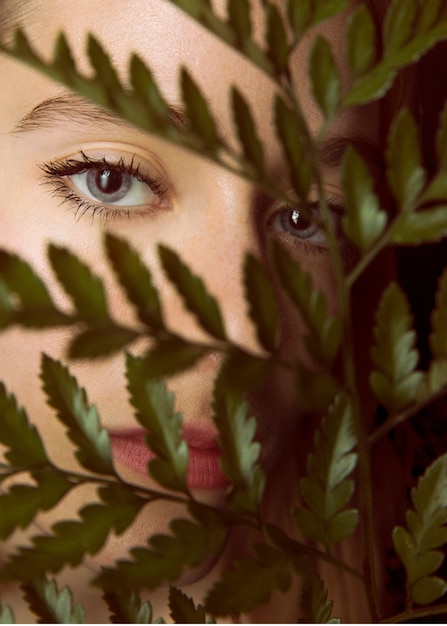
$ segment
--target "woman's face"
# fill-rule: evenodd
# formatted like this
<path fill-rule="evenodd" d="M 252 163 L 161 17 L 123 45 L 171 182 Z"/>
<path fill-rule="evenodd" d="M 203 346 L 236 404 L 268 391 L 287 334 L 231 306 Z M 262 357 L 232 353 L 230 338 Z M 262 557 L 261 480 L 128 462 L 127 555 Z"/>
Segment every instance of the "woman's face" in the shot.
<path fill-rule="evenodd" d="M 327 296 L 332 311 L 337 304 L 329 256 L 321 233 L 305 227 L 290 210 L 264 196 L 252 185 L 205 160 L 106 115 L 72 97 L 65 89 L 13 60 L 0 59 L 3 90 L 0 105 L 0 187 L 0 246 L 23 255 L 45 277 L 58 304 L 69 306 L 49 269 L 45 248 L 50 241 L 69 248 L 86 261 L 105 280 L 113 316 L 125 325 L 135 319 L 105 260 L 102 243 L 105 231 L 127 239 L 142 254 L 160 290 L 169 327 L 187 337 L 202 340 L 207 338 L 164 277 L 157 259 L 157 243 L 172 247 L 206 283 L 221 304 L 229 337 L 246 348 L 260 353 L 244 299 L 240 271 L 247 251 L 262 257 L 267 235 L 279 238 Z M 180 107 L 179 70 L 185 64 L 205 93 L 225 139 L 236 142 L 229 99 L 229 86 L 234 83 L 251 103 L 271 170 L 287 187 L 284 160 L 275 137 L 272 112 L 274 85 L 241 57 L 214 38 L 166 0 L 127 0 L 124 11 L 122 0 L 30 0 L 31 12 L 24 27 L 38 49 L 49 55 L 58 32 L 65 30 L 81 68 L 89 68 L 85 53 L 86 33 L 93 32 L 111 52 L 117 69 L 125 77 L 130 54 L 135 51 L 150 65 L 166 98 L 175 107 Z M 41 351 L 63 360 L 69 332 L 58 330 L 38 333 L 14 328 L 0 335 L 0 376 L 36 422 L 54 459 L 65 466 L 73 464 L 64 435 L 42 395 L 38 375 Z M 168 381 L 183 415 L 195 465 L 189 476 L 192 488 L 207 502 L 221 504 L 225 488 L 212 462 L 215 431 L 210 404 L 214 380 L 220 366 L 219 355 L 212 353 L 193 368 Z M 90 401 L 97 404 L 103 423 L 114 437 L 118 471 L 130 481 L 149 484 L 139 461 L 140 447 L 133 436 L 137 427 L 125 391 L 124 360 L 121 355 L 99 361 L 69 364 L 81 385 L 87 387 Z M 266 465 L 271 466 L 282 453 L 291 428 L 301 417 L 300 401 L 285 376 L 277 371 L 256 398 L 251 398 L 251 409 L 259 421 Z M 331 127 L 330 136 L 342 142 L 357 140 L 377 141 L 377 117 L 372 109 L 348 112 Z M 306 71 L 311 36 L 295 51 L 294 80 L 311 132 L 318 132 L 322 120 L 310 94 Z M 283 355 L 306 360 L 301 343 L 303 325 L 286 300 L 281 298 Z M 342 59 L 344 20 L 337 20 L 319 29 L 331 41 L 345 81 L 350 80 Z M 160 505 L 158 515 L 143 515 L 134 532 L 134 542 L 141 542 L 149 531 L 166 526 L 167 511 Z M 340 168 L 332 158 L 324 167 L 326 194 L 341 203 Z M 252 0 L 257 36 L 262 39 L 261 1 Z M 70 171 L 68 161 L 80 164 Z M 226 2 L 215 2 L 221 12 Z"/>

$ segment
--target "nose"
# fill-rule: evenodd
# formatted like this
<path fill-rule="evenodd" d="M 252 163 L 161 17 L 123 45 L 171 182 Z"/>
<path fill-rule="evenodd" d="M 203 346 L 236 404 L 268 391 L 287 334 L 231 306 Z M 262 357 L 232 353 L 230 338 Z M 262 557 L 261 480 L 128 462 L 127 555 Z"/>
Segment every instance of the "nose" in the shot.
<path fill-rule="evenodd" d="M 181 209 L 184 214 L 189 216 L 189 226 L 184 232 L 184 237 L 176 239 L 173 243 L 173 248 L 194 273 L 202 279 L 208 291 L 217 301 L 223 317 L 226 333 L 231 342 L 251 352 L 262 353 L 257 337 L 255 327 L 249 315 L 244 286 L 244 263 L 247 252 L 260 258 L 261 252 L 261 245 L 258 226 L 254 218 L 254 191 L 251 185 L 235 176 L 209 165 L 207 169 L 212 169 L 213 175 L 202 178 L 200 192 L 191 195 L 184 203 Z M 165 308 L 169 323 L 182 334 L 192 340 L 202 341 L 210 338 L 201 328 L 194 316 L 186 310 L 178 295 L 171 292 Z"/>

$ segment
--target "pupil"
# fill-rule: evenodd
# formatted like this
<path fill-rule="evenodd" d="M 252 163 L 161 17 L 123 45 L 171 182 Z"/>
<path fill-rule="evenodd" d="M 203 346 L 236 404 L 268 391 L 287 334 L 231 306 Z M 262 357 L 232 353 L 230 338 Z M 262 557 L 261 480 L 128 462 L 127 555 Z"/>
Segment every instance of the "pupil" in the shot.
<path fill-rule="evenodd" d="M 301 217 L 299 209 L 294 209 L 289 217 L 291 227 L 295 230 L 304 231 L 308 229 L 310 225 L 310 222 L 302 216 Z"/>
<path fill-rule="evenodd" d="M 123 182 L 122 176 L 121 172 L 115 170 L 105 169 L 97 172 L 95 181 L 97 186 L 100 191 L 107 194 L 111 194 L 115 193 L 120 190 Z"/>

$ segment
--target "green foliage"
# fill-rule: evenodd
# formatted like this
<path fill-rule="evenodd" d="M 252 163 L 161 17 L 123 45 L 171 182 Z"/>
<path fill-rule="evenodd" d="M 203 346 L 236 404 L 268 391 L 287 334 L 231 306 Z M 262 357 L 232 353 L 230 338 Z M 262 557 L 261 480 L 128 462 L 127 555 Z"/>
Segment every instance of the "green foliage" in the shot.
<path fill-rule="evenodd" d="M 76 380 L 62 364 L 46 355 L 42 355 L 41 376 L 44 390 L 47 396 L 48 402 L 57 412 L 59 418 L 66 428 L 68 436 L 77 448 L 76 457 L 84 468 L 97 473 L 109 475 L 114 473 L 109 438 L 107 431 L 101 427 L 96 407 L 89 405 L 86 392 L 79 387 Z"/>
<path fill-rule="evenodd" d="M 343 228 L 348 237 L 363 253 L 374 244 L 383 232 L 387 223 L 387 213 L 380 208 L 379 200 L 373 189 L 373 182 L 365 164 L 359 155 L 351 147 L 346 151 L 343 166 L 343 187 L 345 195 L 345 206 L 346 214 L 343 220 Z"/>
<path fill-rule="evenodd" d="M 302 616 L 301 623 L 330 624 L 341 623 L 341 620 L 331 617 L 333 602 L 328 599 L 328 593 L 321 578 L 315 571 L 311 570 L 308 576 L 304 578 L 302 588 L 300 605 Z"/>
<path fill-rule="evenodd" d="M 353 408 L 349 397 L 338 395 L 327 416 L 323 421 L 321 429 L 315 436 L 315 452 L 309 455 L 307 463 L 308 476 L 300 481 L 301 493 L 306 506 L 295 510 L 295 520 L 298 527 L 305 536 L 322 543 L 327 547 L 345 538 L 353 533 L 358 523 L 358 511 L 354 509 L 344 510 L 354 491 L 354 482 L 347 478 L 353 471 L 357 462 L 357 453 L 353 452 L 356 442 L 353 424 Z"/>
<path fill-rule="evenodd" d="M 329 315 L 326 298 L 283 246 L 273 240 L 267 264 L 247 254 L 243 270 L 247 310 L 266 355 L 256 356 L 233 344 L 227 335 L 220 304 L 203 282 L 175 251 L 159 245 L 159 258 L 167 278 L 209 340 L 197 345 L 167 327 L 161 299 L 148 266 L 129 242 L 107 233 L 104 239 L 104 257 L 139 319 L 136 327 L 123 327 L 111 319 L 103 279 L 73 252 L 52 244 L 48 251 L 51 269 L 74 306 L 71 314 L 58 310 L 45 283 L 26 260 L 0 250 L 0 328 L 19 326 L 32 329 L 73 327 L 67 351 L 69 358 L 91 359 L 125 351 L 135 339 L 145 339 L 149 348 L 139 357 L 126 355 L 126 375 L 130 400 L 154 457 L 147 466 L 157 488 L 126 483 L 114 470 L 108 435 L 97 412 L 66 366 L 43 355 L 41 376 L 46 397 L 73 444 L 83 473 L 58 468 L 47 456 L 43 442 L 26 413 L 0 383 L 0 443 L 6 448 L 0 468 L 0 539 L 9 538 L 17 528 L 27 528 L 40 512 L 52 510 L 70 491 L 94 483 L 99 500 L 82 507 L 76 519 L 63 518 L 11 554 L 0 569 L 2 581 L 23 580 L 24 598 L 40 621 L 85 622 L 83 608 L 74 604 L 70 591 L 45 578 L 100 551 L 111 534 L 121 534 L 132 525 L 143 508 L 160 498 L 185 504 L 189 518 L 172 520 L 169 533 L 150 536 L 145 546 L 132 547 L 129 557 L 98 572 L 94 583 L 102 588 L 112 623 L 152 623 L 152 607 L 137 592 L 176 581 L 183 572 L 217 558 L 235 526 L 257 533 L 257 543 L 223 572 L 200 606 L 175 586 L 169 590 L 169 611 L 174 622 L 208 623 L 216 616 L 236 616 L 268 601 L 273 591 L 288 592 L 294 575 L 302 577 L 301 618 L 309 622 L 336 623 L 324 583 L 307 561 L 326 560 L 364 580 L 373 622 L 382 619 L 375 605 L 375 577 L 371 528 L 369 460 L 359 387 L 357 354 L 353 351 L 351 296 L 339 250 L 326 231 L 326 241 L 332 260 L 339 307 L 336 316 Z M 309 59 L 309 78 L 313 95 L 324 117 L 317 139 L 313 138 L 294 90 L 290 60 L 299 40 L 314 26 L 348 9 L 348 0 L 288 0 L 282 12 L 269 0 L 261 1 L 265 11 L 265 46 L 256 43 L 249 0 L 227 0 L 227 19 L 214 15 L 210 0 L 170 0 L 269 77 L 276 85 L 272 119 L 289 182 L 274 180 L 253 103 L 234 85 L 228 93 L 239 150 L 225 143 L 204 89 L 185 67 L 179 76 L 181 103 L 188 119 L 178 124 L 149 68 L 136 53 L 130 58 L 128 79 L 122 82 L 105 47 L 91 35 L 86 46 L 92 72 L 80 73 L 66 37 L 58 36 L 51 61 L 44 61 L 20 30 L 9 47 L 0 44 L 1 51 L 23 61 L 139 127 L 227 167 L 288 207 L 299 199 L 299 209 L 324 230 L 325 200 L 315 216 L 305 205 L 312 189 L 321 193 L 325 186 L 318 158 L 319 144 L 336 115 L 348 106 L 375 101 L 389 90 L 398 71 L 416 60 L 437 41 L 447 37 L 447 15 L 441 0 L 392 0 L 381 34 L 363 3 L 349 14 L 345 49 L 354 84 L 343 86 L 330 42 L 319 35 L 314 38 Z M 438 240 L 447 234 L 446 109 L 442 115 L 437 139 L 438 173 L 430 181 L 423 166 L 416 122 L 405 109 L 397 115 L 388 138 L 386 179 L 398 211 L 392 219 L 381 205 L 365 162 L 350 148 L 343 157 L 344 232 L 360 253 L 355 278 L 386 245 L 417 245 Z M 390 414 L 385 429 L 418 410 L 443 389 L 447 374 L 447 279 L 445 274 L 439 286 L 430 342 L 434 357 L 426 373 L 419 370 L 412 315 L 404 292 L 394 283 L 385 290 L 377 310 L 370 382 L 377 399 Z M 314 438 L 315 450 L 308 455 L 307 474 L 300 482 L 303 506 L 294 510 L 295 523 L 305 538 L 323 545 L 326 552 L 299 541 L 265 519 L 263 498 L 266 486 L 257 421 L 250 414 L 251 393 L 284 370 L 295 388 L 299 409 L 326 414 Z M 187 485 L 188 447 L 182 436 L 182 418 L 164 380 L 194 366 L 204 355 L 221 351 L 223 364 L 215 384 L 212 407 L 222 455 L 221 464 L 230 484 L 223 510 L 199 504 Z M 438 574 L 446 541 L 446 458 L 436 460 L 412 492 L 413 509 L 407 512 L 407 526 L 394 529 L 394 545 L 404 564 L 408 578 L 407 619 L 416 617 L 411 604 L 428 605 L 445 594 L 447 582 Z M 310 360 L 283 359 L 278 287 L 275 279 L 298 311 Z M 332 557 L 329 547 L 353 534 L 360 520 L 365 541 L 363 573 Z M 353 473 L 359 456 L 360 509 L 347 508 L 354 491 Z M 0 608 L 0 623 L 14 620 L 10 607 Z M 381 35 L 383 52 L 375 45 Z"/>
<path fill-rule="evenodd" d="M 12 624 L 16 623 L 14 617 L 14 615 L 12 609 L 8 606 L 2 607 L 1 603 L 0 605 L 0 624 Z"/>
<path fill-rule="evenodd" d="M 131 395 L 130 402 L 136 410 L 136 418 L 148 431 L 146 439 L 149 448 L 156 454 L 158 458 L 151 460 L 148 468 L 151 475 L 156 479 L 158 483 L 169 489 L 187 491 L 186 477 L 188 462 L 188 448 L 186 443 L 182 438 L 182 415 L 173 409 L 173 394 L 167 391 L 165 383 L 159 380 L 146 380 L 145 375 L 145 362 L 129 355 L 127 355 L 127 371 L 128 389 Z"/>
<path fill-rule="evenodd" d="M 219 306 L 215 298 L 208 293 L 202 279 L 192 273 L 188 267 L 179 257 L 174 251 L 160 245 L 159 250 L 160 259 L 167 276 L 174 285 L 182 297 L 186 306 L 197 318 L 203 328 L 212 335 L 218 339 L 224 340 L 226 336 L 224 325 Z"/>
<path fill-rule="evenodd" d="M 415 348 L 416 334 L 412 327 L 412 318 L 408 302 L 403 292 L 396 283 L 392 283 L 383 295 L 377 312 L 376 325 L 374 333 L 376 342 L 372 352 L 373 360 L 376 368 L 372 373 L 370 379 L 371 386 L 379 401 L 392 413 L 397 413 L 415 401 L 418 391 L 423 379 L 423 373 L 416 370 L 419 356 Z"/>
<path fill-rule="evenodd" d="M 393 540 L 395 548 L 405 566 L 409 590 L 409 596 L 412 602 L 419 604 L 430 604 L 442 596 L 447 590 L 447 582 L 440 578 L 433 575 L 440 567 L 444 559 L 444 553 L 438 549 L 447 543 L 447 468 L 447 454 L 436 460 L 428 469 L 411 493 L 414 510 L 409 510 L 406 515 L 408 530 L 400 526 L 395 528 L 393 532 Z"/>
<path fill-rule="evenodd" d="M 66 587 L 59 591 L 56 581 L 43 578 L 23 583 L 22 588 L 24 592 L 24 597 L 33 613 L 39 618 L 39 623 L 54 623 L 73 624 L 86 623 L 84 608 L 78 603 L 74 606 L 72 595 L 69 589 Z"/>

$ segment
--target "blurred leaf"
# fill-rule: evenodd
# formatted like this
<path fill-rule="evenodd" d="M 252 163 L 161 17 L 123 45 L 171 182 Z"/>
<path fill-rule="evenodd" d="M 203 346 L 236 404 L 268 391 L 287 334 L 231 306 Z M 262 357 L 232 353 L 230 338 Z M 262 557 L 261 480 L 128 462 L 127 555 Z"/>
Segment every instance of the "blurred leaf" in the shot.
<path fill-rule="evenodd" d="M 447 102 L 446 102 L 443 109 L 440 117 L 440 121 L 438 130 L 436 136 L 436 144 L 438 160 L 438 167 L 443 171 L 447 170 Z"/>
<path fill-rule="evenodd" d="M 138 55 L 134 53 L 131 57 L 130 62 L 130 80 L 132 87 L 141 100 L 146 104 L 151 116 L 156 116 L 157 124 L 165 128 L 167 133 L 169 130 L 170 112 L 168 106 L 155 81 L 152 71 Z M 108 237 L 113 238 L 109 234 Z"/>
<path fill-rule="evenodd" d="M 197 567 L 211 556 L 219 553 L 224 544 L 226 537 L 226 529 L 222 521 L 215 515 L 212 522 L 199 525 L 188 520 L 176 519 L 170 523 L 171 535 L 163 535 L 159 534 L 151 536 L 150 541 L 151 549 L 135 548 L 131 550 L 132 560 L 121 560 L 115 563 L 114 569 L 105 567 L 96 579 L 95 583 L 107 589 L 120 588 L 124 579 L 129 587 L 135 590 L 140 589 L 154 589 L 164 582 L 173 582 L 179 577 L 185 566 L 190 567 Z"/>
<path fill-rule="evenodd" d="M 65 587 L 59 591 L 56 581 L 43 578 L 41 579 L 33 580 L 22 583 L 21 587 L 24 592 L 24 597 L 30 609 L 39 619 L 39 623 L 82 624 L 86 624 L 85 611 L 81 604 L 78 603 L 74 604 L 72 594 L 68 587 Z"/>
<path fill-rule="evenodd" d="M 250 316 L 256 326 L 258 339 L 263 347 L 268 351 L 273 351 L 278 347 L 279 331 L 279 313 L 275 293 L 271 279 L 265 268 L 257 258 L 247 253 L 245 257 L 244 268 L 244 276 L 245 296 L 248 304 Z"/>
<path fill-rule="evenodd" d="M 163 329 L 164 325 L 161 302 L 157 291 L 153 284 L 151 273 L 143 262 L 139 253 L 130 246 L 128 242 L 107 233 L 105 237 L 105 245 L 108 257 L 115 273 L 128 298 L 136 308 L 140 321 L 151 329 Z"/>
<path fill-rule="evenodd" d="M 55 507 L 64 496 L 69 492 L 73 485 L 66 479 L 55 472 L 51 473 L 40 473 L 34 472 L 33 476 L 37 485 L 14 484 L 10 486 L 9 490 L 0 494 L 0 539 L 5 540 L 19 528 L 25 529 L 31 524 L 39 511 L 47 511 Z"/>
<path fill-rule="evenodd" d="M 289 168 L 290 178 L 294 188 L 300 198 L 304 200 L 307 198 L 310 188 L 312 180 L 311 168 L 307 153 L 307 148 L 304 142 L 304 131 L 297 117 L 290 109 L 283 99 L 278 95 L 275 99 L 275 122 L 276 132 L 281 144 L 287 167 Z"/>
<path fill-rule="evenodd" d="M 276 6 L 269 3 L 266 10 L 267 29 L 266 34 L 267 54 L 279 76 L 287 69 L 289 51 L 288 38 L 285 26 L 280 12 Z"/>
<path fill-rule="evenodd" d="M 219 304 L 215 298 L 209 294 L 201 278 L 192 273 L 188 266 L 180 259 L 176 252 L 162 245 L 159 245 L 159 253 L 163 268 L 169 279 L 174 285 L 179 293 L 182 297 L 186 306 L 197 318 L 203 329 L 218 339 L 225 340 L 226 336 L 224 325 Z"/>
<path fill-rule="evenodd" d="M 65 248 L 50 244 L 48 248 L 48 254 L 52 268 L 57 278 L 68 295 L 71 299 L 79 316 L 83 319 L 89 321 L 108 321 L 109 318 L 108 313 L 106 296 L 103 284 L 100 278 L 94 275 L 87 264 L 83 262 L 74 254 Z"/>
<path fill-rule="evenodd" d="M 313 13 L 313 0 L 301 0 L 298 2 L 295 0 L 288 0 L 287 5 L 287 14 L 289 22 L 297 40 L 299 40 L 312 23 Z"/>
<path fill-rule="evenodd" d="M 446 169 L 441 169 L 439 173 L 431 180 L 428 183 L 420 197 L 419 201 L 420 207 L 427 203 L 431 204 L 434 202 L 447 202 L 447 173 Z M 439 158 L 443 158 L 441 154 Z M 426 209 L 422 209 L 422 212 Z"/>
<path fill-rule="evenodd" d="M 418 131 L 415 121 L 408 109 L 401 109 L 393 122 L 388 138 L 388 147 L 386 155 L 387 161 L 387 175 L 390 186 L 401 210 L 406 211 L 412 207 L 425 184 L 426 174 L 422 162 Z"/>
<path fill-rule="evenodd" d="M 332 620 L 331 616 L 333 605 L 333 601 L 328 601 L 328 593 L 323 581 L 317 572 L 311 569 L 303 579 L 300 602 L 301 616 L 300 622 L 316 624 L 339 623 Z"/>
<path fill-rule="evenodd" d="M 191 367 L 207 354 L 206 349 L 190 343 L 176 336 L 171 336 L 166 339 L 157 340 L 155 344 L 144 356 L 141 364 L 144 369 L 144 376 L 148 379 L 160 378 L 174 375 Z"/>
<path fill-rule="evenodd" d="M 332 119 L 338 112 L 341 100 L 341 83 L 338 71 L 329 42 L 320 35 L 317 35 L 313 42 L 310 54 L 310 61 L 309 72 L 311 83 L 312 94 L 324 115 L 328 119 Z"/>
<path fill-rule="evenodd" d="M 255 553 L 253 557 L 242 557 L 234 562 L 232 569 L 224 571 L 220 579 L 209 592 L 205 602 L 205 609 L 215 616 L 236 615 L 249 611 L 255 606 L 267 603 L 274 588 L 285 593 L 290 586 L 291 580 L 290 566 L 283 552 L 276 549 L 266 544 L 257 544 L 254 549 Z"/>
<path fill-rule="evenodd" d="M 361 4 L 354 9 L 350 16 L 349 21 L 347 35 L 347 51 L 348 59 L 351 71 L 354 77 L 361 77 L 369 70 L 376 57 L 376 28 L 371 14 L 366 5 Z"/>
<path fill-rule="evenodd" d="M 325 365 L 330 366 L 334 360 L 340 347 L 342 331 L 338 318 L 327 318 L 327 302 L 324 294 L 313 287 L 311 275 L 302 271 L 298 264 L 280 243 L 273 241 L 273 256 L 275 267 L 282 285 L 300 312 L 310 332 L 305 338 L 305 342 L 311 356 L 319 362 Z"/>
<path fill-rule="evenodd" d="M 9 557 L 0 570 L 0 580 L 23 580 L 23 573 L 27 572 L 29 578 L 38 578 L 50 572 L 56 573 L 67 565 L 74 567 L 80 564 L 87 554 L 93 555 L 99 552 L 112 531 L 120 535 L 132 524 L 136 516 L 147 501 L 132 493 L 128 487 L 115 483 L 97 490 L 104 504 L 93 503 L 83 507 L 79 513 L 81 520 L 62 520 L 53 525 L 50 534 L 34 536 L 31 540 L 31 547 L 18 547 L 13 555 Z"/>
<path fill-rule="evenodd" d="M 305 410 L 313 412 L 318 411 L 318 412 L 325 411 L 340 390 L 340 383 L 335 379 L 333 375 L 327 372 L 317 372 L 301 365 L 296 365 L 296 383 L 297 395 L 300 399 L 300 403 Z"/>
<path fill-rule="evenodd" d="M 4 322 L 0 323 L 0 327 L 6 327 L 12 324 L 17 324 L 31 328 L 42 328 L 68 324 L 70 319 L 56 308 L 44 283 L 26 261 L 18 256 L 0 249 L 0 275 L 1 311 L 4 316 Z M 14 301 L 14 296 L 19 300 L 19 307 Z"/>
<path fill-rule="evenodd" d="M 181 73 L 181 82 L 182 96 L 188 121 L 191 129 L 199 139 L 205 150 L 215 154 L 221 146 L 221 141 L 219 137 L 215 121 L 209 108 L 207 101 L 200 88 L 184 66 Z"/>
<path fill-rule="evenodd" d="M 412 32 L 417 10 L 417 6 L 416 2 L 408 2 L 408 0 L 392 0 L 388 8 L 384 25 L 384 53 L 387 55 L 400 49 L 409 41 Z"/>
<path fill-rule="evenodd" d="M 250 4 L 248 0 L 228 0 L 227 4 L 228 12 L 229 22 L 233 29 L 236 36 L 237 41 L 244 46 L 246 40 L 250 38 L 252 33 L 251 12 Z"/>
<path fill-rule="evenodd" d="M 248 393 L 259 388 L 267 378 L 271 368 L 272 362 L 264 358 L 252 355 L 233 346 L 228 353 L 220 373 L 224 387 L 239 393 Z"/>
<path fill-rule="evenodd" d="M 444 559 L 444 553 L 437 549 L 447 544 L 447 455 L 443 455 L 434 461 L 419 480 L 416 487 L 412 489 L 411 494 L 414 510 L 408 510 L 406 516 L 409 532 L 402 527 L 396 527 L 393 532 L 393 540 L 394 546 L 406 569 L 410 596 L 413 601 L 421 604 L 430 603 L 441 597 L 447 589 L 446 582 L 431 576 L 438 570 Z"/>
<path fill-rule="evenodd" d="M 329 546 L 353 533 L 358 522 L 358 511 L 340 511 L 345 507 L 352 495 L 354 487 L 353 481 L 347 478 L 354 471 L 357 461 L 357 454 L 352 451 L 356 443 L 351 402 L 347 396 L 339 394 L 329 410 L 328 416 L 323 420 L 321 428 L 315 435 L 315 453 L 309 454 L 307 462 L 307 477 L 300 481 L 301 494 L 308 509 L 301 508 L 295 511 L 295 520 L 301 532 L 308 537 Z"/>
<path fill-rule="evenodd" d="M 255 417 L 249 417 L 248 411 L 249 407 L 247 403 L 242 401 L 238 394 L 224 387 L 222 378 L 218 378 L 215 386 L 213 406 L 214 414 L 214 421 L 219 430 L 218 442 L 222 452 L 221 464 L 224 472 L 232 484 L 233 488 L 228 498 L 228 502 L 233 510 L 242 511 L 256 512 L 261 501 L 265 484 L 265 476 L 258 462 L 262 446 L 254 440 L 256 434 L 257 424 Z"/>
<path fill-rule="evenodd" d="M 78 332 L 70 341 L 68 349 L 68 357 L 71 359 L 87 359 L 102 358 L 113 354 L 117 352 L 121 352 L 140 336 L 138 333 L 130 329 L 118 326 L 113 323 L 103 323 L 99 325 L 96 324 L 83 331 Z"/>
<path fill-rule="evenodd" d="M 114 475 L 110 444 L 108 432 L 101 427 L 96 407 L 89 405 L 85 390 L 79 387 L 76 380 L 65 366 L 46 355 L 42 355 L 41 370 L 41 377 L 49 405 L 56 409 L 59 420 L 66 426 L 69 439 L 77 446 L 76 457 L 83 467 L 98 474 Z"/>
<path fill-rule="evenodd" d="M 423 605 L 428 605 L 433 603 L 444 595 L 447 590 L 447 582 L 439 577 L 428 576 L 419 580 L 413 585 L 412 596 L 415 603 Z"/>
<path fill-rule="evenodd" d="M 430 342 L 430 346 L 433 356 L 437 358 L 447 358 L 447 270 L 444 271 L 438 282 L 438 287 L 436 295 L 436 306 L 432 314 L 431 319 L 432 331 L 429 338 Z"/>
<path fill-rule="evenodd" d="M 8 448 L 5 454 L 6 459 L 14 466 L 20 467 L 35 468 L 49 464 L 49 461 L 45 451 L 43 443 L 34 425 L 30 424 L 29 419 L 25 410 L 17 405 L 14 395 L 8 394 L 4 385 L 0 381 L 0 443 Z"/>
<path fill-rule="evenodd" d="M 169 489 L 187 491 L 188 445 L 182 438 L 182 414 L 174 411 L 174 397 L 172 393 L 168 392 L 165 383 L 159 380 L 146 380 L 144 360 L 127 355 L 126 364 L 126 373 L 131 404 L 136 410 L 136 418 L 148 431 L 146 438 L 147 446 L 159 457 L 149 461 L 149 472 L 159 484 Z"/>
<path fill-rule="evenodd" d="M 343 12 L 348 8 L 349 4 L 349 0 L 314 0 L 315 6 L 314 24 L 317 24 L 318 22 L 326 20 L 339 14 Z"/>
<path fill-rule="evenodd" d="M 114 589 L 104 592 L 104 599 L 108 606 L 111 616 L 111 623 L 126 624 L 152 624 L 152 608 L 149 602 L 142 603 L 138 594 L 125 589 L 121 586 Z"/>
<path fill-rule="evenodd" d="M 207 623 L 205 611 L 202 605 L 195 606 L 193 600 L 180 590 L 172 586 L 171 585 L 169 592 L 169 603 L 170 615 L 174 623 L 190 624 Z"/>
<path fill-rule="evenodd" d="M 392 283 L 385 291 L 380 302 L 376 315 L 376 326 L 374 330 L 375 345 L 372 351 L 372 357 L 376 368 L 370 376 L 370 384 L 378 400 L 387 408 L 390 413 L 397 413 L 415 401 L 423 376 L 422 372 L 416 371 L 419 355 L 415 347 L 416 343 L 416 333 L 412 328 L 413 321 L 408 301 L 405 295 L 396 283 Z"/>
<path fill-rule="evenodd" d="M 447 235 L 447 205 L 446 205 L 399 215 L 392 229 L 392 242 L 401 245 L 420 245 L 426 243 L 434 243 L 439 241 Z"/>
<path fill-rule="evenodd" d="M 2 606 L 0 603 L 0 624 L 13 624 L 17 623 L 15 621 L 14 614 L 10 606 L 6 605 L 7 606 Z"/>
<path fill-rule="evenodd" d="M 380 208 L 379 200 L 373 189 L 373 181 L 364 162 L 358 154 L 352 147 L 348 147 L 344 157 L 343 164 L 342 182 L 344 191 L 346 215 L 343 219 L 343 228 L 349 239 L 363 252 L 370 248 L 383 232 L 387 223 L 387 213 Z"/>
<path fill-rule="evenodd" d="M 417 34 L 421 34 L 425 33 L 435 26 L 440 16 L 440 10 L 442 5 L 444 5 L 444 0 L 425 0 L 424 3 L 419 6 L 419 13 L 415 29 Z"/>
<path fill-rule="evenodd" d="M 92 67 L 96 73 L 96 77 L 100 79 L 101 84 L 105 87 L 109 93 L 114 94 L 122 90 L 121 84 L 108 52 L 104 48 L 102 44 L 90 33 L 87 40 L 87 53 Z"/>
<path fill-rule="evenodd" d="M 237 88 L 233 86 L 231 92 L 233 113 L 236 127 L 240 143 L 242 147 L 244 156 L 251 165 L 254 166 L 257 176 L 261 176 L 265 170 L 263 145 L 260 140 L 257 130 L 255 122 L 248 103 L 242 94 Z"/>

